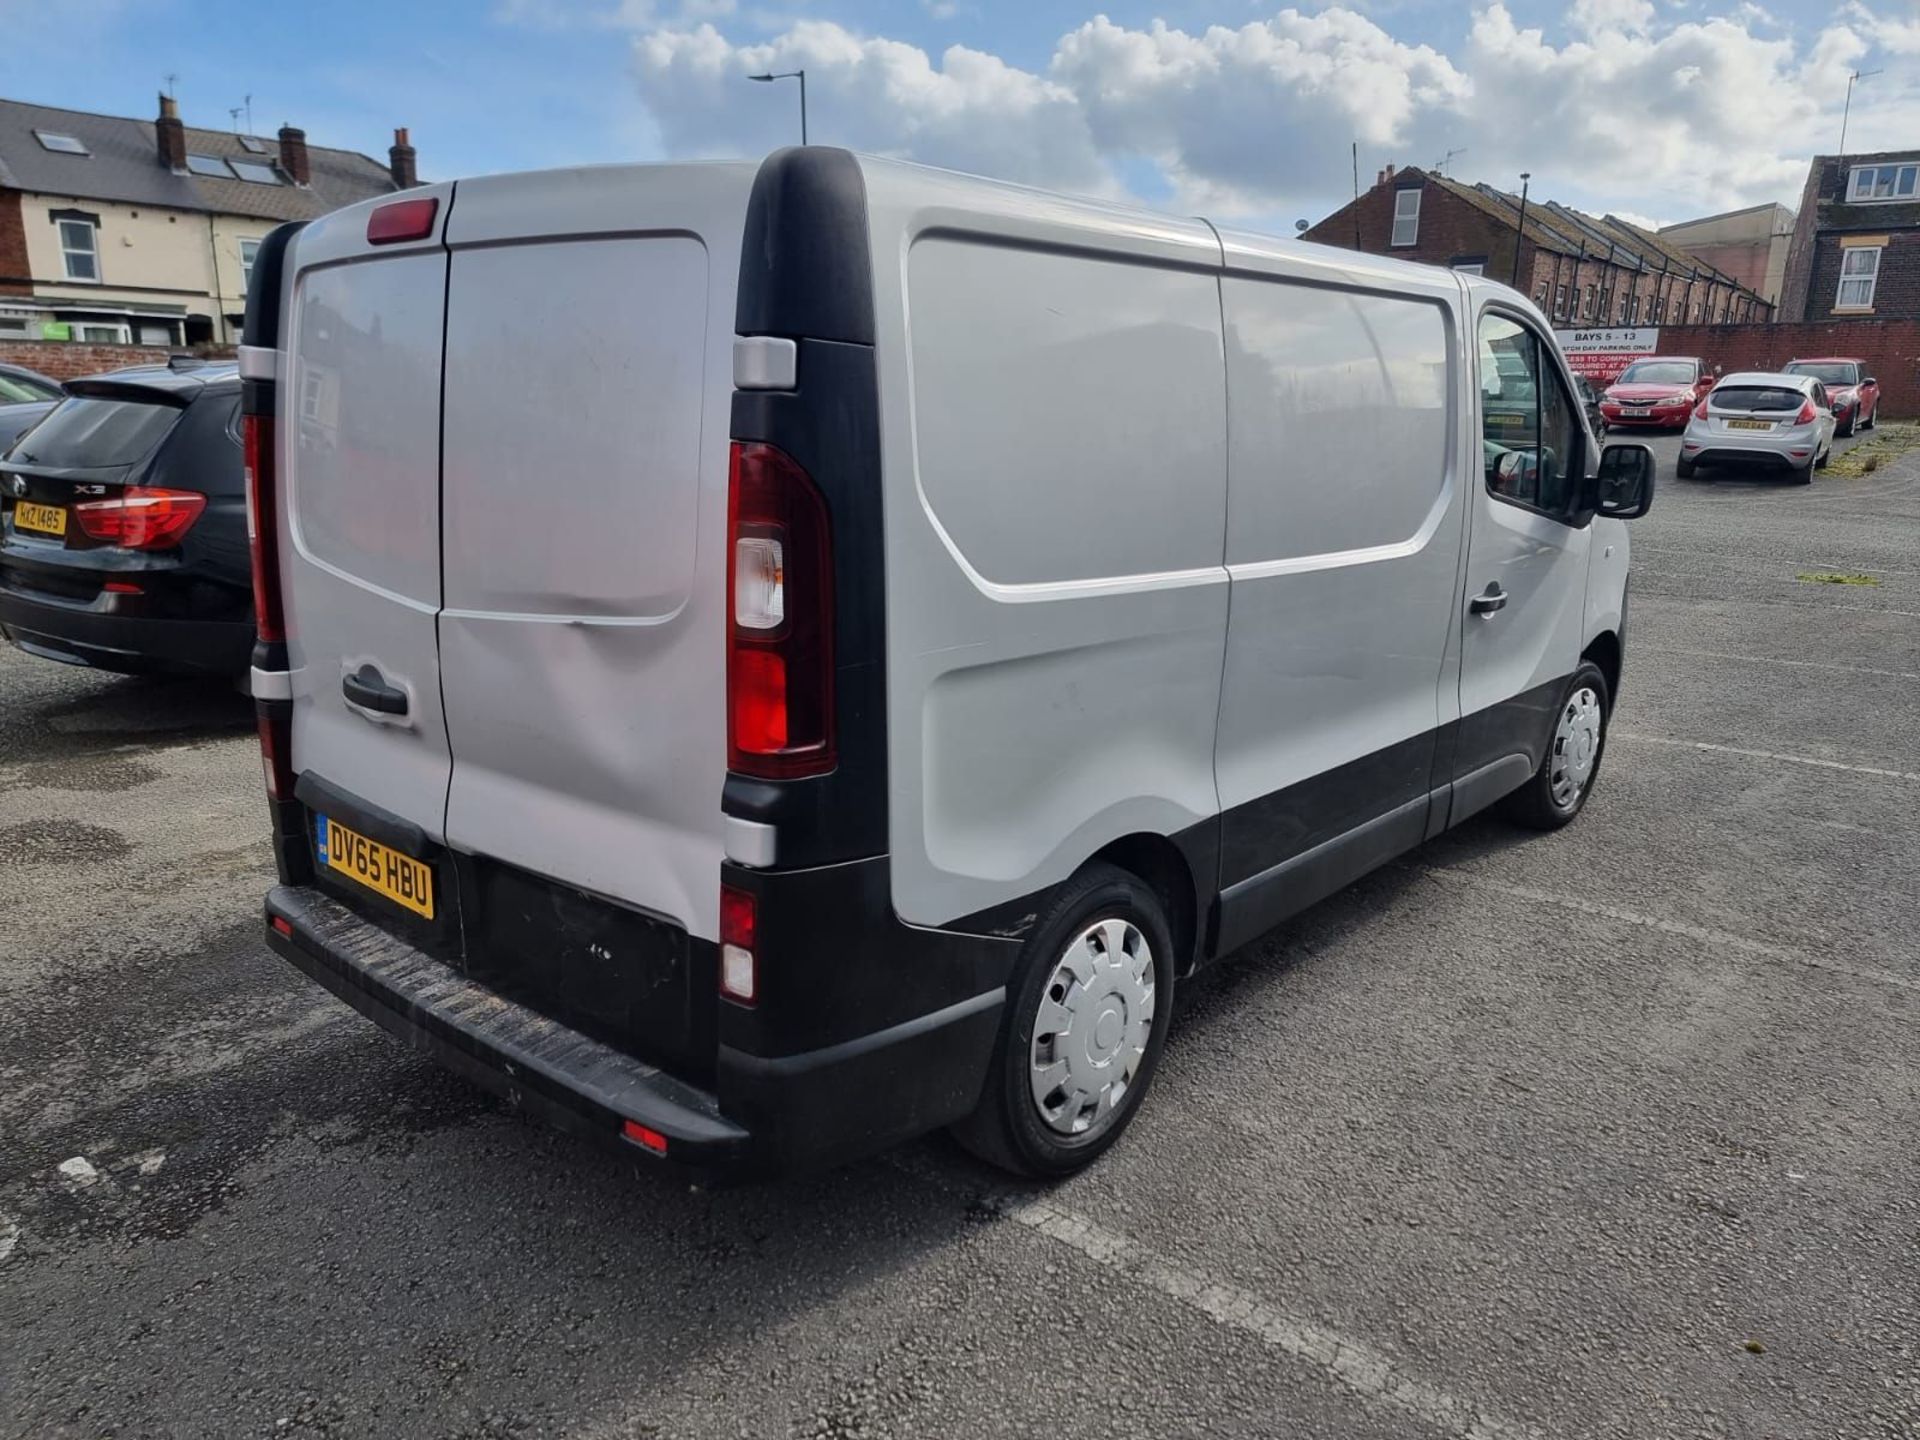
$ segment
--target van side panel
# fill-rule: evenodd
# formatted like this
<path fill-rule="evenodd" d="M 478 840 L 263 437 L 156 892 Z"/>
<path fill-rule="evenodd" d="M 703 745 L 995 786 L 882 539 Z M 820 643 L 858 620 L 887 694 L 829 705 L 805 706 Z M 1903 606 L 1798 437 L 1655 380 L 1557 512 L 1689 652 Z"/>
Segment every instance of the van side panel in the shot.
<path fill-rule="evenodd" d="M 1464 505 L 1458 465 L 1454 310 L 1440 287 L 1393 294 L 1306 283 L 1307 276 L 1228 274 L 1223 281 L 1230 415 L 1228 564 L 1232 574 L 1232 604 L 1218 742 L 1223 890 L 1270 874 L 1292 909 L 1312 901 L 1316 887 L 1276 867 L 1391 814 L 1394 825 L 1365 846 L 1371 863 L 1424 837 L 1438 728 L 1453 715 L 1441 699 L 1462 547 Z"/>
<path fill-rule="evenodd" d="M 875 238 L 877 328 L 885 461 L 893 905 L 913 924 L 943 924 L 1034 893 L 1063 879 L 1107 842 L 1138 830 L 1170 835 L 1214 817 L 1212 748 L 1225 622 L 1225 390 L 1212 231 L 1186 222 L 1113 223 L 1101 208 L 969 183 L 970 223 L 948 225 L 942 190 L 952 178 L 866 162 Z"/>
<path fill-rule="evenodd" d="M 711 940 L 717 928 L 724 748 L 724 536 L 733 297 L 749 170 L 641 167 L 465 181 L 449 236 L 444 508 L 445 606 L 440 623 L 442 670 L 453 764 L 446 823 L 450 846 L 639 907 Z"/>

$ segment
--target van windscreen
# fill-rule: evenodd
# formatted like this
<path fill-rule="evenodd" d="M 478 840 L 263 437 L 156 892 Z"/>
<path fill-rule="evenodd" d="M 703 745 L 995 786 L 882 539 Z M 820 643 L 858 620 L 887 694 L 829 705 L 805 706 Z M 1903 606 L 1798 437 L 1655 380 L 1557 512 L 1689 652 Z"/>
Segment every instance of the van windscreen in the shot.
<path fill-rule="evenodd" d="M 19 441 L 9 457 L 16 462 L 76 469 L 100 469 L 133 465 L 149 456 L 183 414 L 179 407 L 117 398 L 72 397 L 67 398 Z"/>

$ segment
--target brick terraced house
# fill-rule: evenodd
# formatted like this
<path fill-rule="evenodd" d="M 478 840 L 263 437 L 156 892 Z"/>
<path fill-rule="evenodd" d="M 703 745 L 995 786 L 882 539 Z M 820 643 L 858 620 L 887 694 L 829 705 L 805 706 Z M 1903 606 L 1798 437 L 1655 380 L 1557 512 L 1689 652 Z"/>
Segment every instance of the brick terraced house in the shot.
<path fill-rule="evenodd" d="M 1788 255 L 1782 319 L 1807 322 L 1849 318 L 1920 319 L 1920 149 L 1845 156 L 1818 156 L 1812 161 Z"/>
<path fill-rule="evenodd" d="M 1359 198 L 1305 231 L 1303 239 L 1481 273 L 1523 289 L 1558 324 L 1595 327 L 1739 323 L 1771 320 L 1774 306 L 1755 289 L 1661 236 L 1615 216 L 1594 216 L 1557 203 L 1528 197 L 1523 221 L 1521 197 L 1484 184 L 1473 184 L 1412 167 L 1398 170 L 1388 166 Z"/>
<path fill-rule="evenodd" d="M 186 127 L 171 97 L 161 96 L 158 117 L 150 122 L 0 99 L 0 345 L 10 340 L 153 346 L 228 345 L 237 340 L 255 251 L 264 236 L 283 221 L 315 218 L 341 206 L 417 184 L 415 156 L 405 130 L 397 130 L 387 165 L 355 152 L 309 145 L 303 130 L 285 126 L 272 138 Z"/>

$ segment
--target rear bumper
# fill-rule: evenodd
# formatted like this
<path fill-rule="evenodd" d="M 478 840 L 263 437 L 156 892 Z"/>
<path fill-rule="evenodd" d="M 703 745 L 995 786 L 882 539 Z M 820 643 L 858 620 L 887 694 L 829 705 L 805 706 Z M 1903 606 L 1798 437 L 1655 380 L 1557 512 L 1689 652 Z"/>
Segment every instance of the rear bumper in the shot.
<path fill-rule="evenodd" d="M 225 678 L 248 672 L 255 633 L 252 622 L 132 617 L 86 605 L 37 598 L 0 586 L 0 633 L 20 648 L 49 659 L 123 673 L 200 675 Z"/>
<path fill-rule="evenodd" d="M 843 1161 L 939 1126 L 967 1113 L 978 1094 L 999 1022 L 1003 992 L 996 988 L 895 1025 L 807 1053 L 764 1058 L 721 1044 L 714 1091 L 699 1088 L 497 993 L 314 888 L 282 884 L 265 901 L 270 948 L 367 1017 L 472 1082 L 556 1127 L 636 1157 L 705 1176 L 753 1177 Z M 665 1155 L 624 1137 L 625 1122 L 633 1121 L 667 1140 Z"/>

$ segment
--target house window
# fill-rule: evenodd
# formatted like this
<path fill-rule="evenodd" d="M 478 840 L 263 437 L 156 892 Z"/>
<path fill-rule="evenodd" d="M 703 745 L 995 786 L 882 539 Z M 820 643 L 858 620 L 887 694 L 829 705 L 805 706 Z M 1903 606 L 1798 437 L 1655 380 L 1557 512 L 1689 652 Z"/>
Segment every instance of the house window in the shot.
<path fill-rule="evenodd" d="M 1564 285 L 1558 285 L 1555 290 L 1554 308 L 1553 313 L 1556 318 L 1565 318 L 1568 314 L 1568 287 Z"/>
<path fill-rule="evenodd" d="M 125 344 L 130 340 L 129 327 L 122 323 L 77 322 L 72 325 L 72 339 L 84 343 Z"/>
<path fill-rule="evenodd" d="M 90 155 L 90 151 L 78 138 L 65 134 L 35 130 L 33 133 L 43 148 L 51 152 L 84 156 Z"/>
<path fill-rule="evenodd" d="M 186 156 L 186 166 L 190 173 L 202 176 L 227 179 L 233 178 L 233 174 L 224 158 L 191 153 Z"/>
<path fill-rule="evenodd" d="M 97 249 L 97 233 L 95 225 L 91 221 L 78 219 L 61 219 L 57 222 L 60 244 L 63 256 L 65 277 L 70 280 L 96 282 L 100 279 Z"/>
<path fill-rule="evenodd" d="M 1484 274 L 1484 262 L 1480 261 L 1456 262 L 1451 268 L 1462 274 L 1479 276 Z"/>
<path fill-rule="evenodd" d="M 1421 189 L 1414 187 L 1396 190 L 1390 245 L 1394 247 L 1413 246 L 1417 241 Z"/>
<path fill-rule="evenodd" d="M 1920 177 L 1920 164 L 1908 164 L 1855 167 L 1851 172 L 1848 200 L 1855 203 L 1905 200 L 1912 199 L 1916 193 L 1916 182 Z"/>
<path fill-rule="evenodd" d="M 1549 284 L 1543 281 L 1538 286 L 1534 297 L 1535 305 L 1543 309 L 1546 307 L 1549 288 Z"/>
<path fill-rule="evenodd" d="M 251 279 L 261 242 L 258 238 L 244 238 L 239 241 L 239 252 L 243 274 L 243 293 L 250 293 Z"/>
<path fill-rule="evenodd" d="M 1586 288 L 1583 309 L 1583 318 L 1593 319 L 1597 298 L 1597 287 L 1590 283 Z"/>
<path fill-rule="evenodd" d="M 1866 309 L 1872 306 L 1881 252 L 1879 247 L 1854 246 L 1843 249 L 1839 282 L 1834 309 Z"/>
<path fill-rule="evenodd" d="M 279 174 L 268 164 L 240 159 L 232 159 L 229 163 L 233 172 L 241 179 L 255 184 L 277 185 L 282 183 Z"/>

